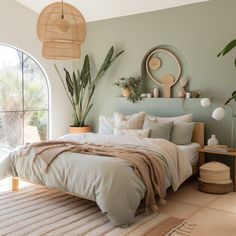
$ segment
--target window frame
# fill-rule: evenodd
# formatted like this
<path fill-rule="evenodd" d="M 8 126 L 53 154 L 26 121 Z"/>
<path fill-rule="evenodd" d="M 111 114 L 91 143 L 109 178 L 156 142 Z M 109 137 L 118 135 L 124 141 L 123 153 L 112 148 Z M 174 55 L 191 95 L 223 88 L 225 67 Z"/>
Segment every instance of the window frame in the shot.
<path fill-rule="evenodd" d="M 15 50 L 21 54 L 20 72 L 21 74 L 21 88 L 22 104 L 21 109 L 15 110 L 0 110 L 0 114 L 7 113 L 21 113 L 23 114 L 22 121 L 22 128 L 23 146 L 25 142 L 25 128 L 24 130 L 25 124 L 25 113 L 30 112 L 42 112 L 46 111 L 47 113 L 47 119 L 46 117 L 47 123 L 47 131 L 46 140 L 48 140 L 51 136 L 50 132 L 51 128 L 50 119 L 50 110 L 51 112 L 50 105 L 51 98 L 50 95 L 50 83 L 49 83 L 47 74 L 44 69 L 38 61 L 32 56 L 28 53 L 23 50 L 8 44 L 0 43 L 1 46 L 3 46 L 11 48 Z M 47 97 L 47 108 L 45 109 L 25 109 L 25 82 L 24 73 L 24 56 L 33 61 L 38 67 L 41 72 L 46 83 Z"/>

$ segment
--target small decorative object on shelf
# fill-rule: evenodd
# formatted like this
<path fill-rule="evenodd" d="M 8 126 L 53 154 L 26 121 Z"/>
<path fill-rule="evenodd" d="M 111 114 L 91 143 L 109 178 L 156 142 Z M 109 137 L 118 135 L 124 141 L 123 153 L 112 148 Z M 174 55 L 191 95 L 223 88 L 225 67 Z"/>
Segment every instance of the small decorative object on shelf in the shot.
<path fill-rule="evenodd" d="M 192 98 L 196 98 L 200 97 L 201 93 L 200 90 L 195 90 L 197 91 L 191 91 L 191 96 Z"/>
<path fill-rule="evenodd" d="M 122 95 L 125 97 L 129 97 L 130 96 L 130 92 L 129 88 L 123 88 Z"/>
<path fill-rule="evenodd" d="M 151 93 L 147 93 L 147 98 L 151 98 L 152 96 L 152 94 Z"/>
<path fill-rule="evenodd" d="M 125 95 L 123 92 L 123 96 L 128 97 L 126 98 L 134 103 L 139 100 L 141 100 L 141 79 L 140 77 L 136 78 L 134 77 L 130 77 L 128 78 L 121 78 L 113 84 L 115 85 L 122 88 L 126 90 L 126 91 Z M 129 95 L 128 93 L 127 91 L 129 91 Z M 124 90 L 123 91 L 124 93 Z"/>
<path fill-rule="evenodd" d="M 186 96 L 187 100 L 189 98 L 191 98 L 191 92 L 186 92 Z"/>
<path fill-rule="evenodd" d="M 153 90 L 153 96 L 154 98 L 158 98 L 159 96 L 159 90 L 156 86 Z"/>
<path fill-rule="evenodd" d="M 143 93 L 139 96 L 142 98 L 147 98 L 147 94 L 145 93 Z"/>
<path fill-rule="evenodd" d="M 185 88 L 187 85 L 189 81 L 183 78 L 180 78 L 180 84 L 178 85 L 180 85 L 178 93 L 178 97 L 181 98 L 185 98 L 186 96 L 186 92 Z"/>
<path fill-rule="evenodd" d="M 208 98 L 202 98 L 200 102 L 201 106 L 204 107 L 209 107 L 211 103 L 211 100 Z"/>
<path fill-rule="evenodd" d="M 218 138 L 217 140 L 216 135 L 212 134 L 210 139 L 208 139 L 208 146 L 214 147 L 214 146 L 218 145 Z"/>

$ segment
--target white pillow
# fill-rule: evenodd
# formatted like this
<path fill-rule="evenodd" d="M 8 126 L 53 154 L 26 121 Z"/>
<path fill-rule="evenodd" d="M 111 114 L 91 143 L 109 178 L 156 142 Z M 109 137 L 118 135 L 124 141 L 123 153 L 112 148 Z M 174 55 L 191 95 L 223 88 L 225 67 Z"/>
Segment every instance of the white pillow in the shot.
<path fill-rule="evenodd" d="M 98 133 L 101 134 L 109 134 L 113 135 L 114 131 L 114 118 L 112 117 L 101 116 L 103 115 L 99 116 L 99 129 Z"/>
<path fill-rule="evenodd" d="M 124 129 L 116 128 L 115 126 L 114 131 L 114 135 L 123 136 L 121 135 L 136 137 L 143 138 L 147 138 L 149 135 L 150 129 Z"/>
<path fill-rule="evenodd" d="M 128 116 L 124 116 L 123 114 L 116 112 L 114 115 L 114 124 L 116 128 L 125 129 L 142 129 L 142 128 L 146 114 L 145 112 L 141 112 L 133 114 Z"/>
<path fill-rule="evenodd" d="M 191 114 L 187 114 L 187 115 L 172 117 L 163 117 L 155 116 L 147 115 L 148 119 L 152 120 L 153 121 L 157 121 L 161 123 L 168 122 L 180 123 L 183 122 L 192 122 L 193 118 L 193 115 Z"/>

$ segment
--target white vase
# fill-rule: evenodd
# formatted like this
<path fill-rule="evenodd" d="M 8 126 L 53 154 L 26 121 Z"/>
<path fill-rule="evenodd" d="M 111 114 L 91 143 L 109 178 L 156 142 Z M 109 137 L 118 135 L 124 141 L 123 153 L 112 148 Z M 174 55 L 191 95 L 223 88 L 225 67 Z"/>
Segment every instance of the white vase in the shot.
<path fill-rule="evenodd" d="M 217 145 L 218 145 L 218 138 L 217 140 L 216 135 L 213 134 L 213 136 L 212 134 L 210 139 L 208 139 L 208 146 L 213 146 L 213 147 Z"/>
<path fill-rule="evenodd" d="M 155 87 L 153 90 L 153 96 L 154 98 L 158 98 L 159 94 L 159 92 L 158 88 Z"/>
<path fill-rule="evenodd" d="M 186 92 L 186 98 L 191 98 L 191 93 L 190 92 Z"/>

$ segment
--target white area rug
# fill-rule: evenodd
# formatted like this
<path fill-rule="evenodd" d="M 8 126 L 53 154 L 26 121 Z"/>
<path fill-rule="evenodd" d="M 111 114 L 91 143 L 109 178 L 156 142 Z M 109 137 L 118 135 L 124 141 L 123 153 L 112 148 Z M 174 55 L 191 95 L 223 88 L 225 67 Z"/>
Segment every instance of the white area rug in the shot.
<path fill-rule="evenodd" d="M 129 227 L 124 229 L 120 228 L 114 228 L 107 218 L 101 212 L 95 203 L 90 201 L 79 198 L 53 189 L 49 189 L 41 186 L 32 186 L 16 192 L 4 192 L 0 194 L 0 235 L 23 236 L 29 235 L 32 236 L 46 235 L 51 236 L 75 236 L 88 235 L 93 236 L 102 235 L 112 236 L 116 235 L 119 236 L 123 235 L 136 236 L 142 235 L 155 236 L 165 235 L 170 232 L 175 234 L 180 231 L 181 235 L 187 235 L 180 229 L 187 225 L 185 221 L 162 214 L 155 214 L 149 215 L 141 214 L 136 217 L 136 222 Z"/>

